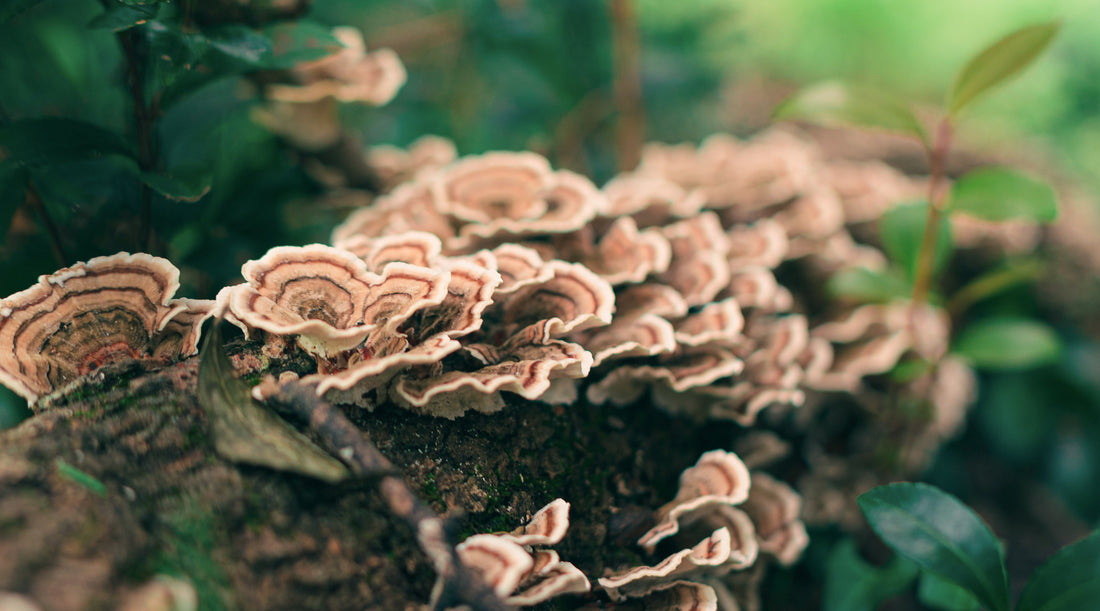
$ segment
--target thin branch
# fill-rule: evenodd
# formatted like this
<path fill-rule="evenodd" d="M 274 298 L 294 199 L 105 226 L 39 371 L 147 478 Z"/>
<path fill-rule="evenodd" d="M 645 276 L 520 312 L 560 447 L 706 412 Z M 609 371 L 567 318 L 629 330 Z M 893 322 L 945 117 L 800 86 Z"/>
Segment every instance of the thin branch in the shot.
<path fill-rule="evenodd" d="M 146 104 L 144 92 L 144 78 L 147 53 L 134 28 L 117 33 L 126 60 L 127 80 L 129 84 L 138 143 L 138 160 L 140 171 L 145 172 L 152 170 L 156 163 L 156 152 L 153 139 L 153 122 L 157 113 L 155 106 Z M 138 248 L 145 252 L 149 252 L 152 244 L 152 189 L 142 181 L 141 207 L 139 223 Z"/>
<path fill-rule="evenodd" d="M 51 251 L 61 267 L 67 266 L 70 262 L 63 245 L 59 229 L 49 213 L 33 182 L 28 180 L 26 187 L 26 200 L 32 209 L 38 214 L 50 240 Z"/>
<path fill-rule="evenodd" d="M 263 393 L 269 405 L 306 421 L 334 454 L 356 473 L 363 476 L 381 476 L 378 483 L 380 492 L 391 511 L 411 526 L 421 548 L 433 564 L 438 576 L 437 586 L 433 594 L 433 609 L 443 609 L 460 604 L 469 604 L 475 609 L 489 611 L 504 611 L 510 609 L 477 574 L 472 572 L 461 563 L 453 545 L 448 541 L 446 523 L 420 500 L 381 452 L 341 411 L 317 396 L 314 387 L 296 382 L 290 382 L 273 387 L 269 386 Z"/>
<path fill-rule="evenodd" d="M 640 57 L 641 50 L 638 21 L 633 0 L 611 0 L 610 7 L 612 31 L 614 81 L 613 86 L 615 104 L 618 114 L 615 138 L 618 167 L 620 171 L 630 171 L 638 165 L 645 136 L 645 113 L 642 98 Z"/>

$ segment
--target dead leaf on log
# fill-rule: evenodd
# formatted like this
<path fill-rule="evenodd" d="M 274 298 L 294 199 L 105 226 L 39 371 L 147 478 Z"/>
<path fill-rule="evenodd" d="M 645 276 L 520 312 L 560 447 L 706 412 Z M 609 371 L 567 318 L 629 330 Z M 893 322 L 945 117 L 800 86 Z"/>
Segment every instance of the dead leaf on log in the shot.
<path fill-rule="evenodd" d="M 252 398 L 246 384 L 236 378 L 233 368 L 222 347 L 220 328 L 216 322 L 210 333 L 205 339 L 200 356 L 198 384 L 199 401 L 210 417 L 216 452 L 229 460 L 305 475 L 331 483 L 339 482 L 349 475 L 347 469 L 337 460 L 323 452 L 308 439 L 274 414 L 257 405 Z"/>

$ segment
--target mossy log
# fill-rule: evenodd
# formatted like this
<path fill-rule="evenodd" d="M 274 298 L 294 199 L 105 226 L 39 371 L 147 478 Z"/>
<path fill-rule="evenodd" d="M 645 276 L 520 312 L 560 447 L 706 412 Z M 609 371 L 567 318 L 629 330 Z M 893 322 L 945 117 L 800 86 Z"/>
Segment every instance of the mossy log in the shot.
<path fill-rule="evenodd" d="M 137 365 L 111 370 L 62 396 L 20 426 L 0 434 L 0 592 L 24 594 L 46 610 L 117 608 L 157 574 L 183 577 L 197 589 L 200 609 L 412 609 L 427 604 L 435 576 L 409 527 L 389 512 L 371 479 L 355 478 L 334 485 L 289 473 L 231 462 L 214 451 L 209 415 L 197 395 L 197 358 L 150 372 Z M 516 401 L 495 415 L 474 414 L 452 421 L 418 415 L 385 405 L 370 413 L 352 408 L 346 412 L 436 511 L 456 524 L 455 540 L 477 532 L 510 530 L 554 498 L 563 497 L 572 504 L 570 532 L 556 550 L 594 578 L 605 568 L 642 560 L 633 542 L 652 522 L 652 510 L 674 495 L 678 474 L 706 450 L 729 447 L 739 428 L 733 424 L 699 427 L 649 408 L 627 410 L 586 406 L 552 407 L 541 403 Z M 580 607 L 585 597 L 571 597 L 556 608 Z"/>

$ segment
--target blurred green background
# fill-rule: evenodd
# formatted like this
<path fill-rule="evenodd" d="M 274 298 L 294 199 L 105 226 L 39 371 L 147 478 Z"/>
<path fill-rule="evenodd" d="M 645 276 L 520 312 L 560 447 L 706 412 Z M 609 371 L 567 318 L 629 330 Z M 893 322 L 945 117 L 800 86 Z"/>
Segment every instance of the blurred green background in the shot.
<path fill-rule="evenodd" d="M 1010 30 L 1039 21 L 1060 19 L 1064 26 L 1051 51 L 1017 80 L 969 109 L 960 140 L 979 149 L 1021 151 L 1053 165 L 1100 194 L 1100 8 L 1095 0 L 926 0 L 902 3 L 894 0 L 638 0 L 635 4 L 640 39 L 647 140 L 696 141 L 719 130 L 745 135 L 765 125 L 772 105 L 800 85 L 831 78 L 873 85 L 930 108 L 941 100 L 952 74 L 975 52 Z M 615 172 L 612 40 L 608 2 L 587 0 L 529 1 L 521 0 L 403 1 L 317 0 L 306 18 L 327 25 L 353 25 L 363 30 L 368 47 L 391 46 L 401 55 L 409 73 L 408 83 L 391 103 L 381 108 L 345 106 L 346 125 L 367 143 L 406 145 L 425 133 L 451 137 L 462 155 L 493 149 L 533 149 L 604 181 Z M 153 251 L 182 268 L 184 296 L 210 297 L 222 286 L 239 281 L 239 265 L 276 245 L 324 241 L 344 211 L 314 202 L 324 188 L 303 171 L 294 152 L 249 118 L 257 100 L 246 85 L 247 75 L 266 65 L 251 56 L 241 31 L 222 30 L 205 38 L 186 28 L 174 30 L 159 24 L 186 22 L 187 15 L 169 2 L 155 21 L 135 29 L 153 48 L 146 92 L 169 91 L 155 125 L 159 167 L 210 185 L 209 193 L 194 202 L 154 195 L 152 206 Z M 1094 523 L 1100 516 L 1100 354 L 1095 343 L 1065 328 L 1070 348 L 1059 365 L 1025 375 L 986 376 L 982 401 L 965 439 L 949 447 L 932 473 L 949 490 L 964 491 L 974 483 L 961 474 L 974 452 L 985 452 L 1055 488 L 1079 517 Z M 97 0 L 17 0 L 0 11 L 0 121 L 6 124 L 41 116 L 83 120 L 133 141 L 136 131 L 119 40 L 110 29 L 88 27 L 105 10 Z M 27 203 L 27 179 L 58 228 L 68 262 L 141 247 L 138 225 L 141 185 L 117 158 L 58 158 L 19 174 L 0 164 L 0 295 L 12 294 L 58 268 L 39 210 Z M 26 416 L 22 399 L 0 392 L 0 429 Z M 1013 294 L 996 307 L 1011 309 L 1027 295 Z M 65 133 L 45 135 L 63 149 Z"/>

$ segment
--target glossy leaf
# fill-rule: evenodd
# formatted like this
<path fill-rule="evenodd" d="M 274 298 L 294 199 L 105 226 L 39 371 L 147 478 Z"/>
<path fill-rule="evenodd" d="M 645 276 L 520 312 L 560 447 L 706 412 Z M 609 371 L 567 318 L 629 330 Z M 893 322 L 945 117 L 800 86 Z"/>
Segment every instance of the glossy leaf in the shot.
<path fill-rule="evenodd" d="M 834 547 L 827 559 L 822 611 L 874 611 L 883 601 L 907 590 L 919 573 L 918 566 L 903 558 L 896 557 L 882 567 L 871 566 L 860 557 L 853 540 L 846 539 Z"/>
<path fill-rule="evenodd" d="M 977 97 L 1021 71 L 1044 51 L 1057 33 L 1060 26 L 1058 23 L 1046 23 L 1026 27 L 1007 35 L 982 51 L 965 66 L 957 76 L 947 98 L 947 107 L 950 114 L 955 115 Z"/>
<path fill-rule="evenodd" d="M 836 273 L 829 277 L 826 286 L 827 292 L 834 297 L 863 303 L 881 303 L 908 296 L 910 292 L 909 284 L 898 274 L 892 270 L 879 271 L 862 268 L 850 268 Z"/>
<path fill-rule="evenodd" d="M 1100 531 L 1094 531 L 1091 535 L 1058 551 L 1032 574 L 1018 601 L 1017 611 L 1090 611 L 1095 609 L 1100 598 Z"/>
<path fill-rule="evenodd" d="M 932 486 L 916 483 L 897 483 L 878 487 L 858 497 L 858 504 L 873 529 L 883 541 L 899 554 L 917 563 L 920 567 L 972 592 L 991 611 L 1008 611 L 1009 598 L 1003 548 L 1000 543 L 975 513 L 956 498 Z"/>
<path fill-rule="evenodd" d="M 318 23 L 306 20 L 299 20 L 291 22 L 284 22 L 262 28 L 263 33 L 272 41 L 273 53 L 267 67 L 273 69 L 288 69 L 299 63 L 316 60 L 339 51 L 344 46 L 332 35 L 331 28 Z"/>
<path fill-rule="evenodd" d="M 1053 329 L 1039 321 L 1022 318 L 997 318 L 980 321 L 963 329 L 955 343 L 953 351 L 969 360 L 978 368 L 1002 370 L 1024 369 L 1049 363 L 1057 359 L 1061 352 L 1061 342 Z"/>
<path fill-rule="evenodd" d="M 1020 219 L 1042 222 L 1053 222 L 1058 216 L 1057 198 L 1053 189 L 1044 182 L 1007 168 L 983 168 L 966 174 L 954 183 L 949 206 L 952 212 L 961 212 L 980 218 L 993 221 Z"/>
<path fill-rule="evenodd" d="M 918 588 L 918 598 L 922 604 L 928 607 L 945 611 L 979 611 L 981 605 L 970 592 L 931 573 L 922 573 Z"/>
<path fill-rule="evenodd" d="M 8 151 L 10 160 L 25 167 L 37 167 L 75 161 L 101 158 L 113 155 L 133 157 L 133 151 L 127 142 L 118 134 L 83 121 L 58 118 L 36 118 L 20 120 L 0 126 L 0 146 Z"/>
<path fill-rule="evenodd" d="M 856 88 L 837 82 L 826 82 L 802 90 L 780 104 L 772 114 L 775 120 L 799 120 L 826 125 L 841 125 L 882 129 L 914 136 L 927 143 L 927 137 L 921 124 L 908 106 L 880 92 Z"/>
<path fill-rule="evenodd" d="M 345 478 L 349 473 L 341 463 L 319 449 L 311 441 L 273 413 L 258 406 L 253 400 L 247 385 L 235 377 L 233 368 L 223 348 L 217 320 L 205 337 L 199 359 L 198 382 L 198 395 L 200 403 L 210 418 L 216 453 L 230 460 L 310 476 L 333 484 Z"/>
<path fill-rule="evenodd" d="M 44 0 L 6 0 L 0 4 L 0 24 L 16 17 L 20 14 L 28 10 L 37 4 L 41 3 Z"/>
<path fill-rule="evenodd" d="M 269 37 L 262 33 L 242 25 L 228 25 L 204 30 L 205 37 L 202 38 L 202 42 L 224 55 L 238 60 L 247 64 L 269 66 L 273 55 L 273 44 Z"/>
<path fill-rule="evenodd" d="M 87 26 L 94 29 L 103 29 L 118 32 L 143 24 L 156 17 L 160 5 L 135 4 L 131 5 L 121 4 L 111 4 L 106 8 L 105 12 L 92 19 Z"/>
<path fill-rule="evenodd" d="M 211 176 L 208 172 L 200 170 L 182 170 L 159 172 L 147 172 L 140 175 L 142 181 L 162 195 L 170 199 L 189 202 L 198 201 L 211 190 Z"/>
<path fill-rule="evenodd" d="M 928 217 L 928 203 L 918 202 L 898 205 L 887 211 L 880 219 L 879 226 L 880 237 L 884 248 L 890 257 L 907 275 L 911 279 L 915 276 L 918 258 Z M 941 215 L 933 268 L 934 272 L 941 270 L 949 261 L 953 248 L 949 219 Z"/>

